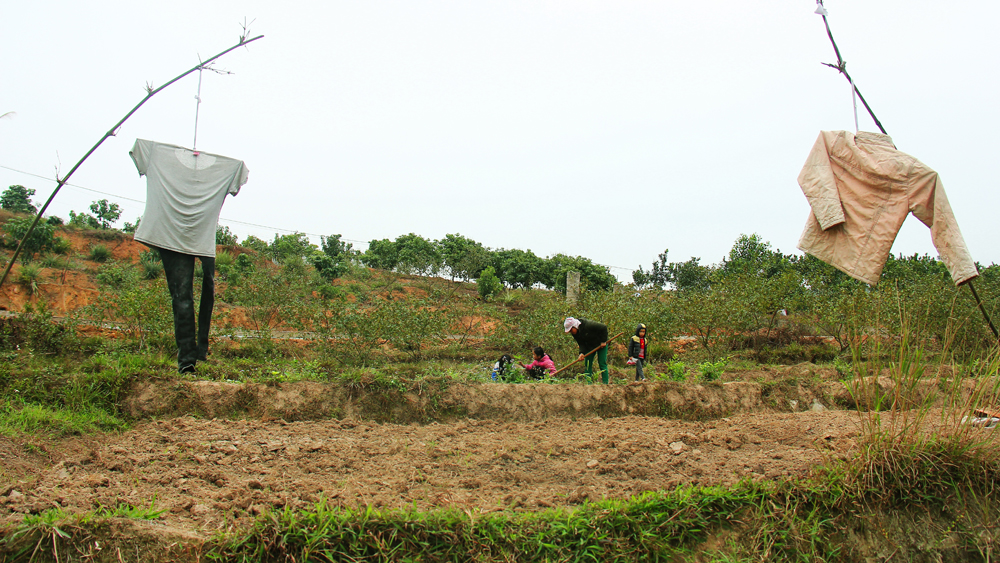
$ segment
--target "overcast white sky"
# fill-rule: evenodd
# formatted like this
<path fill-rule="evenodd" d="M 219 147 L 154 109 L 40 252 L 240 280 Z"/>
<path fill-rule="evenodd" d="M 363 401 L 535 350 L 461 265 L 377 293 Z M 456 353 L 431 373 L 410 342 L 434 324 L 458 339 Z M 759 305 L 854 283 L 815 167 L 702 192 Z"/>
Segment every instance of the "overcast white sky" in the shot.
<path fill-rule="evenodd" d="M 781 251 L 793 252 L 809 210 L 795 179 L 819 130 L 855 129 L 849 84 L 820 62 L 836 62 L 814 0 L 773 0 L 700 2 L 611 0 L 452 1 L 392 0 L 310 2 L 206 1 L 7 2 L 0 20 L 0 112 L 17 112 L 0 123 L 0 190 L 17 183 L 37 190 L 36 203 L 48 198 L 57 166 L 65 174 L 103 134 L 144 96 L 146 82 L 157 86 L 238 41 L 244 17 L 262 39 L 219 60 L 230 76 L 204 73 L 197 148 L 246 161 L 251 181 L 223 206 L 221 222 L 243 238 L 295 231 L 365 242 L 413 232 L 433 240 L 456 232 L 493 247 L 530 249 L 541 256 L 563 253 L 588 257 L 627 281 L 638 264 L 647 268 L 666 247 L 671 261 L 719 262 L 740 234 L 756 233 Z M 831 27 L 852 76 L 897 145 L 939 172 L 974 259 L 987 264 L 1000 261 L 993 129 L 1000 129 L 997 99 L 1000 3 L 990 1 L 827 0 Z M 123 222 L 142 214 L 146 186 L 127 154 L 136 137 L 191 147 L 193 138 L 197 73 L 156 95 L 87 161 L 69 182 L 113 196 L 66 186 L 47 212 L 65 218 L 104 196 L 124 207 Z M 894 246 L 895 253 L 936 255 L 927 228 L 910 216 Z M 860 129 L 878 130 L 859 105 Z"/>

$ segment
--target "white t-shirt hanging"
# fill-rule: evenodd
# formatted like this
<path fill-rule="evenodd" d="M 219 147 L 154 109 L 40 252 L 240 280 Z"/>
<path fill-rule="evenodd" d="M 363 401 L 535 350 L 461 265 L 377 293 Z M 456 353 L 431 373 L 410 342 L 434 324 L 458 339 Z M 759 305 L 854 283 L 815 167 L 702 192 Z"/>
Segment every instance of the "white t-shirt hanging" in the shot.
<path fill-rule="evenodd" d="M 243 161 L 202 152 L 196 153 L 186 148 L 141 139 L 137 139 L 130 153 L 140 175 L 147 177 L 147 194 L 145 211 L 134 237 L 137 241 L 183 253 L 198 256 L 215 257 L 215 238 L 219 215 L 227 194 L 236 195 L 248 178 L 248 170 Z"/>

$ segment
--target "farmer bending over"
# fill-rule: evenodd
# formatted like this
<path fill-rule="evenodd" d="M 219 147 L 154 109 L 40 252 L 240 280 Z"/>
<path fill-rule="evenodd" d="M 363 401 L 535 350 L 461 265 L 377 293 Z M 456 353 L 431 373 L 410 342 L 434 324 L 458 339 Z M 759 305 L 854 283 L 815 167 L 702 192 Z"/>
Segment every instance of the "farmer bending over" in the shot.
<path fill-rule="evenodd" d="M 593 380 L 593 363 L 595 355 L 598 360 L 602 381 L 605 385 L 609 383 L 609 373 L 607 363 L 607 353 L 608 329 L 606 325 L 593 321 L 569 317 L 564 320 L 564 331 L 571 334 L 578 344 L 580 352 L 579 359 L 584 359 L 588 380 Z M 598 347 L 601 348 L 594 354 L 584 357 L 584 355 Z"/>

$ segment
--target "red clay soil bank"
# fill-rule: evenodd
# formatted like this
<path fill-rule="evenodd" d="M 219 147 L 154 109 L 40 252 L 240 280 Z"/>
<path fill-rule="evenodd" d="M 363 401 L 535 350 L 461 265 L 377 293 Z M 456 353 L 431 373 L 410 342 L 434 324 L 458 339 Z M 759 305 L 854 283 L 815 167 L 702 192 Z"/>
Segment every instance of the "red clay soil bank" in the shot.
<path fill-rule="evenodd" d="M 690 419 L 716 418 L 739 412 L 767 411 L 800 411 L 830 406 L 835 403 L 845 404 L 850 397 L 840 382 L 826 382 L 815 387 L 786 382 L 780 385 L 744 381 L 703 384 L 660 382 L 619 385 L 541 384 L 536 385 L 432 383 L 406 393 L 310 382 L 263 384 L 198 381 L 154 381 L 138 383 L 122 407 L 129 416 L 139 419 L 191 414 L 203 417 L 274 418 L 292 421 L 344 418 L 403 423 L 458 420 L 464 418 L 515 421 L 532 421 L 561 417 L 614 417 L 638 415 Z"/>

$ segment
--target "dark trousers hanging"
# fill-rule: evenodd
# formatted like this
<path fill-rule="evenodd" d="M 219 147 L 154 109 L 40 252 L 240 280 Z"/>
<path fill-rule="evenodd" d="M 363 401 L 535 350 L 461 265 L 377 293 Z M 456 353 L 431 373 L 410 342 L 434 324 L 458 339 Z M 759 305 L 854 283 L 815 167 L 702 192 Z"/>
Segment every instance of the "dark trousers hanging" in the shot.
<path fill-rule="evenodd" d="M 157 248 L 163 264 L 169 291 L 171 295 L 175 337 L 178 349 L 178 367 L 180 372 L 193 371 L 197 360 L 207 360 L 209 331 L 214 301 L 214 281 L 215 259 L 211 257 L 196 257 L 201 261 L 203 273 L 201 297 L 196 328 L 193 298 L 193 287 L 195 256 L 165 249 Z"/>

